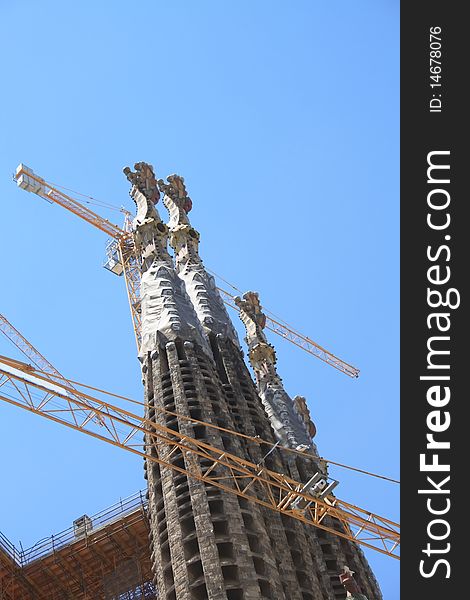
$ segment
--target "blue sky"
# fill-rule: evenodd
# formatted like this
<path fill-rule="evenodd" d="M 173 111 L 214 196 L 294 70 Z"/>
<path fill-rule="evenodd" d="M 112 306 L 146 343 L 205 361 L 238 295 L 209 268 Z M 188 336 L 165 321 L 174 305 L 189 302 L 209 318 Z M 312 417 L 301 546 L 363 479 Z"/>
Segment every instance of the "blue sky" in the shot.
<path fill-rule="evenodd" d="M 16 188 L 10 176 L 21 161 L 49 180 L 110 203 L 132 208 L 122 167 L 141 160 L 152 162 L 159 177 L 175 172 L 183 175 L 193 202 L 192 223 L 201 232 L 201 253 L 207 265 L 244 290 L 258 290 L 263 305 L 362 371 L 359 380 L 352 380 L 275 336 L 280 372 L 289 393 L 306 395 L 318 430 L 317 443 L 324 457 L 399 478 L 399 449 L 399 229 L 399 28 L 397 1 L 259 1 L 91 2 L 69 3 L 49 0 L 0 2 L 0 60 L 4 84 L 0 105 L 0 195 L 3 229 L 0 242 L 2 289 L 0 310 L 68 377 L 140 399 L 142 391 L 123 281 L 101 268 L 106 236 L 63 210 Z M 14 542 L 29 546 L 39 539 L 70 526 L 74 517 L 93 513 L 145 486 L 140 460 L 120 450 L 4 404 L 0 408 L 0 447 L 4 490 L 0 497 L 0 529 Z M 331 470 L 340 481 L 338 497 L 398 521 L 398 486 L 344 471 Z M 398 598 L 398 561 L 366 551 L 387 600 Z M 0 354 L 19 355 L 0 338 Z M 119 222 L 119 213 L 100 211 L 106 218 Z"/>

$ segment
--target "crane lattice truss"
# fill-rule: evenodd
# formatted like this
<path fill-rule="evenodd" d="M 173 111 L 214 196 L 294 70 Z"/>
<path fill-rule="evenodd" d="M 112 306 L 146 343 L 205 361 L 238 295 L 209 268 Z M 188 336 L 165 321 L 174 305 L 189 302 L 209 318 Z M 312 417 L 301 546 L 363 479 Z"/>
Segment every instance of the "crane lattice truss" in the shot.
<path fill-rule="evenodd" d="M 137 346 L 139 349 L 141 338 L 140 295 L 140 270 L 134 247 L 134 242 L 131 230 L 123 229 L 100 216 L 86 207 L 69 195 L 64 193 L 42 178 L 35 175 L 33 171 L 21 163 L 16 170 L 15 177 L 17 183 L 21 188 L 36 194 L 50 202 L 56 203 L 105 233 L 116 241 L 118 251 L 124 274 Z M 350 377 L 355 378 L 359 376 L 359 370 L 336 356 L 306 336 L 268 316 L 266 316 L 266 328 Z M 227 305 L 238 311 L 238 307 L 233 303 L 233 295 L 223 289 L 218 288 L 222 298 Z"/>
<path fill-rule="evenodd" d="M 75 389 L 73 383 L 68 380 L 30 343 L 8 320 L 4 315 L 0 314 L 0 331 L 41 371 L 48 374 L 54 378 L 63 382 L 71 389 Z M 94 418 L 100 422 L 101 418 L 99 414 L 95 414 Z"/>
<path fill-rule="evenodd" d="M 8 321 L 8 320 L 4 315 L 0 314 L 0 331 L 40 370 L 60 378 L 65 379 L 53 365 Z"/>
<path fill-rule="evenodd" d="M 16 360 L 0 357 L 0 400 L 7 402 L 121 448 L 208 484 L 245 498 L 310 525 L 315 526 L 398 559 L 398 549 L 400 540 L 398 524 L 332 496 L 321 500 L 306 491 L 304 485 L 283 474 L 269 470 L 262 464 L 257 465 L 197 439 L 192 438 L 86 393 L 68 387 L 63 380 L 35 371 L 31 366 Z M 169 450 L 163 455 L 158 455 L 150 449 L 159 442 L 163 442 Z M 180 452 L 184 457 L 184 463 L 171 460 Z M 142 440 L 145 433 L 151 444 L 145 444 Z M 100 415 L 100 423 L 96 422 L 95 416 Z M 256 438 L 252 438 L 253 443 L 261 443 Z"/>

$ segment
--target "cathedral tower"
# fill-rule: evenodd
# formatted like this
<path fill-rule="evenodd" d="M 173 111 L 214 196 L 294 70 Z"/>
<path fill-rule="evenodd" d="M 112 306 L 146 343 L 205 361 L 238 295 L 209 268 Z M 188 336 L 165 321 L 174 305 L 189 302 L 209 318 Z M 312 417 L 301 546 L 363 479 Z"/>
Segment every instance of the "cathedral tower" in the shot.
<path fill-rule="evenodd" d="M 198 251 L 199 233 L 191 226 L 188 216 L 191 204 L 182 178 L 175 175 L 157 181 L 150 165 L 137 162 L 134 172 L 126 167 L 125 172 L 132 186 L 131 194 L 138 207 L 133 229 L 141 268 L 141 292 L 142 342 L 140 354 L 148 418 L 185 435 L 204 440 L 216 447 L 307 483 L 315 473 L 326 475 L 325 468 L 311 439 L 315 432 L 304 399 L 289 397 L 276 370 L 275 352 L 263 333 L 263 315 L 257 294 L 250 293 L 237 300 L 246 329 L 249 355 L 256 377 L 255 383 L 244 361 L 238 338 L 211 276 L 204 267 Z M 355 544 L 182 474 L 149 460 L 145 465 L 149 500 L 151 558 L 159 600 L 337 600 L 347 595 L 338 577 L 346 565 L 354 571 L 359 585 L 369 600 L 381 600 L 381 593 L 362 552 Z M 264 456 L 258 444 L 191 421 L 160 412 L 159 408 L 227 429 L 262 438 L 279 445 L 275 450 Z M 194 468 L 195 458 L 176 452 L 162 441 L 152 445 L 148 439 L 148 452 L 174 464 Z M 163 223 L 156 208 L 161 193 L 170 217 L 168 225 Z M 306 457 L 282 451 L 282 446 L 304 450 Z M 207 466 L 202 459 L 197 466 L 203 473 Z M 174 258 L 169 253 L 167 243 L 173 248 Z"/>

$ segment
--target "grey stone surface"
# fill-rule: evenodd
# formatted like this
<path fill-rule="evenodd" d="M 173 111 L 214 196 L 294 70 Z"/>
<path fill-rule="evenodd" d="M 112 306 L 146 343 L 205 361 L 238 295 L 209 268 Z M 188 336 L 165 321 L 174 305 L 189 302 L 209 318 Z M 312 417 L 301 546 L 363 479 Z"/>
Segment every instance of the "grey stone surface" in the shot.
<path fill-rule="evenodd" d="M 146 415 L 148 419 L 191 437 L 205 440 L 216 447 L 304 482 L 318 469 L 315 459 L 287 454 L 278 448 L 264 456 L 259 444 L 194 422 L 202 421 L 252 436 L 258 436 L 272 443 L 281 438 L 289 445 L 310 444 L 312 430 L 305 404 L 299 399 L 293 402 L 287 395 L 276 372 L 274 349 L 267 343 L 259 323 L 250 317 L 245 319 L 250 356 L 257 375 L 256 385 L 251 378 L 231 322 L 198 254 L 199 235 L 192 229 L 187 216 L 190 203 L 181 179 L 174 176 L 157 184 L 152 167 L 138 162 L 134 171 L 126 170 L 137 207 L 134 232 L 142 273 L 142 313 L 143 343 L 140 355 L 145 392 Z M 193 479 L 169 467 L 146 460 L 145 470 L 148 486 L 151 555 L 155 582 L 160 600 L 340 600 L 346 596 L 338 577 L 345 562 L 353 566 L 358 582 L 371 600 L 381 600 L 381 595 L 363 555 L 356 546 L 322 530 L 309 526 L 231 493 Z M 164 441 L 153 443 L 146 437 L 147 453 L 200 474 L 209 466 L 202 460 L 181 452 Z M 163 225 L 155 207 L 162 189 L 170 216 L 169 227 Z M 175 264 L 167 251 L 168 236 L 175 253 Z M 156 409 L 165 409 L 195 420 L 189 421 Z M 254 487 L 260 499 L 265 498 L 265 488 Z"/>
<path fill-rule="evenodd" d="M 170 219 L 168 225 L 170 233 L 169 242 L 175 253 L 175 263 L 176 271 L 185 284 L 187 292 L 194 306 L 200 321 L 207 332 L 216 334 L 220 333 L 231 339 L 234 343 L 238 345 L 238 337 L 229 317 L 224 304 L 216 288 L 214 277 L 208 273 L 204 266 L 198 250 L 200 235 L 190 224 L 188 213 L 192 206 L 192 202 L 187 194 L 183 178 L 177 175 L 169 175 L 166 183 L 160 179 L 158 183 L 160 189 L 163 193 L 163 203 L 169 211 Z"/>
<path fill-rule="evenodd" d="M 169 229 L 161 220 L 155 205 L 160 196 L 152 166 L 145 163 L 136 163 L 134 173 L 127 167 L 124 171 L 132 186 L 130 194 L 136 203 L 137 213 L 133 223 L 135 245 L 141 266 L 141 305 L 142 333 L 141 356 L 150 351 L 158 351 L 160 345 L 179 338 L 197 342 L 210 357 L 211 353 L 200 322 L 192 305 L 188 298 L 184 284 L 175 272 L 173 262 L 167 248 Z"/>
<path fill-rule="evenodd" d="M 262 310 L 258 294 L 254 292 L 246 292 L 243 297 L 236 297 L 235 302 L 240 310 L 240 317 L 245 326 L 249 360 L 255 373 L 258 392 L 264 405 L 274 431 L 279 441 L 284 445 L 291 448 L 305 447 L 310 452 L 318 456 L 315 446 L 312 441 L 312 436 L 315 432 L 315 427 L 312 421 L 304 398 L 297 396 L 294 403 L 285 390 L 281 379 L 276 368 L 276 355 L 274 347 L 269 343 L 263 331 L 266 323 L 266 318 Z"/>

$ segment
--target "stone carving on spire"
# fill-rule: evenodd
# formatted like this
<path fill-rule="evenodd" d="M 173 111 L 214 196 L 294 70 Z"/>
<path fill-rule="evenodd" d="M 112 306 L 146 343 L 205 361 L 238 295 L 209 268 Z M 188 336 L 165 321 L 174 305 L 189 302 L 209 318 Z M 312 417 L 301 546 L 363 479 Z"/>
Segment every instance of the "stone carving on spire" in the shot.
<path fill-rule="evenodd" d="M 258 391 L 277 437 L 284 444 L 292 448 L 307 448 L 317 456 L 316 447 L 312 440 L 316 430 L 305 402 L 304 398 L 297 396 L 294 403 L 285 390 L 276 368 L 277 359 L 274 347 L 268 343 L 264 330 L 266 323 L 266 317 L 263 313 L 258 294 L 254 292 L 247 292 L 242 297 L 236 297 L 234 301 L 240 310 L 240 317 L 246 329 L 246 339 L 249 359 L 255 373 Z"/>
<path fill-rule="evenodd" d="M 294 408 L 297 413 L 302 421 L 311 438 L 313 438 L 316 434 L 316 429 L 315 425 L 311 419 L 310 411 L 307 405 L 305 397 L 296 395 L 293 399 Z"/>
<path fill-rule="evenodd" d="M 207 271 L 199 254 L 199 243 L 200 235 L 191 225 L 188 214 L 192 207 L 192 202 L 187 193 L 183 177 L 176 175 L 169 175 L 166 182 L 159 178 L 158 183 L 159 189 L 164 193 L 163 202 L 169 213 L 170 219 L 168 224 L 170 245 L 174 249 L 176 270 L 180 278 L 184 281 L 187 292 L 194 306 L 199 319 L 207 333 L 220 334 L 231 339 L 234 344 L 239 347 L 238 337 L 216 287 L 214 278 Z"/>
<path fill-rule="evenodd" d="M 136 203 L 137 214 L 133 222 L 133 231 L 137 257 L 140 261 L 141 277 L 141 298 L 142 340 L 140 354 L 141 359 L 149 352 L 158 351 L 159 347 L 178 338 L 192 341 L 199 344 L 210 358 L 212 356 L 208 343 L 183 283 L 175 271 L 172 259 L 167 250 L 168 228 L 162 221 L 156 208 L 160 195 L 152 165 L 141 162 L 134 165 L 135 171 L 127 167 L 123 170 L 132 187 L 129 193 Z"/>

